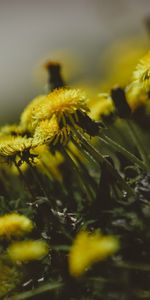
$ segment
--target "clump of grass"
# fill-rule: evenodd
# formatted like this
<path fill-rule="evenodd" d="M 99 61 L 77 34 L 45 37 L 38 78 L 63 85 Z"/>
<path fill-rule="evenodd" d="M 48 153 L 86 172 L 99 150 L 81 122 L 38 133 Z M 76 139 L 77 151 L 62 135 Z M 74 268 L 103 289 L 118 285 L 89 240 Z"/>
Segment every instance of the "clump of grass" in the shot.
<path fill-rule="evenodd" d="M 149 54 L 138 64 L 132 80 L 126 88 L 116 87 L 107 93 L 100 94 L 97 102 L 88 99 L 83 91 L 74 88 L 66 87 L 62 78 L 59 64 L 46 64 L 49 74 L 49 83 L 52 89 L 48 94 L 36 97 L 24 110 L 17 125 L 7 125 L 0 128 L 0 185 L 1 189 L 0 202 L 1 211 L 0 224 L 0 235 L 1 265 L 4 255 L 6 264 L 13 264 L 12 272 L 7 272 L 7 282 L 4 279 L 2 296 L 7 299 L 80 299 L 139 299 L 144 295 L 150 270 L 149 245 L 150 203 L 150 171 L 149 134 L 150 122 L 144 127 L 139 120 L 139 108 L 142 109 L 143 116 L 150 121 L 149 108 L 149 97 L 150 93 L 149 78 Z M 22 275 L 12 276 L 13 269 L 16 274 Z"/>

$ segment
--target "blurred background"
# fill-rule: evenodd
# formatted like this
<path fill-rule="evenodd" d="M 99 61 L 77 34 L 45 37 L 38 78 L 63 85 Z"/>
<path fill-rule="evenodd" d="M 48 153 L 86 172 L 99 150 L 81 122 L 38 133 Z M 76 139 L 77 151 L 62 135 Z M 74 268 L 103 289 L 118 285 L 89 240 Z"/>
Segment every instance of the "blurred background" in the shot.
<path fill-rule="evenodd" d="M 118 40 L 134 39 L 135 37 L 145 40 L 147 33 L 144 25 L 144 21 L 150 14 L 150 0 L 25 0 L 0 0 L 0 124 L 17 120 L 24 106 L 35 96 L 44 92 L 44 84 L 46 80 L 46 74 L 42 66 L 45 60 L 50 59 L 59 60 L 63 62 L 64 68 L 63 68 L 66 81 L 76 82 L 83 78 L 92 85 L 94 81 L 103 76 L 104 70 L 103 64 L 108 62 L 105 55 Z M 136 47 L 136 43 L 131 46 Z"/>

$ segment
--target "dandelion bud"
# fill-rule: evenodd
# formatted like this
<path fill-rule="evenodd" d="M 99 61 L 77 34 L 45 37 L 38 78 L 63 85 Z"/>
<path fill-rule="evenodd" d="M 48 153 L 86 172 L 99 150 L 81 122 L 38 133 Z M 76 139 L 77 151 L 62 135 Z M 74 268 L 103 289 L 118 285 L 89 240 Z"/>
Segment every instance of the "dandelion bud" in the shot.
<path fill-rule="evenodd" d="M 126 99 L 125 93 L 123 89 L 119 87 L 115 87 L 117 88 L 112 89 L 111 94 L 112 99 L 115 105 L 117 111 L 120 118 L 129 118 L 130 116 L 131 111 Z"/>

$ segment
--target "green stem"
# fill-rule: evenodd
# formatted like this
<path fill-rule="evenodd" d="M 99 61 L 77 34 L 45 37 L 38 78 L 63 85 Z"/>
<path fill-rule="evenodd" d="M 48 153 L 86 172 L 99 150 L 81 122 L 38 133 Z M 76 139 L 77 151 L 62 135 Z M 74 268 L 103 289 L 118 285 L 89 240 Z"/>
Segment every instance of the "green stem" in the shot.
<path fill-rule="evenodd" d="M 77 166 L 72 158 L 64 148 L 62 148 L 62 151 L 64 155 L 70 164 L 71 168 L 73 169 L 75 173 L 79 183 L 82 191 L 83 191 L 84 195 L 85 193 L 90 203 L 94 200 L 91 197 L 91 193 L 89 193 L 87 186 L 84 182 L 79 170 Z"/>
<path fill-rule="evenodd" d="M 0 171 L 0 180 L 3 187 L 3 190 L 8 199 L 12 200 L 13 198 L 11 197 L 10 188 L 9 190 L 8 180 L 10 180 L 6 178 L 6 175 L 3 169 Z"/>
<path fill-rule="evenodd" d="M 134 163 L 141 168 L 145 170 L 146 170 L 146 167 L 144 163 L 133 154 L 127 150 L 122 146 L 116 142 L 114 141 L 110 138 L 108 136 L 104 135 L 103 137 L 105 138 L 99 137 L 100 141 L 101 141 L 108 146 L 113 147 L 111 148 L 121 153 L 126 157 L 132 162 Z"/>
<path fill-rule="evenodd" d="M 140 289 L 136 289 L 134 292 L 134 295 L 139 298 L 135 298 L 137 299 L 148 299 L 146 300 L 150 299 L 150 290 L 148 290 L 142 289 L 144 290 Z"/>
<path fill-rule="evenodd" d="M 34 195 L 32 190 L 31 190 L 30 186 L 27 181 L 26 178 L 22 172 L 20 168 L 14 159 L 14 164 L 17 169 L 21 179 L 24 184 L 25 184 L 26 188 L 30 195 L 32 199 L 35 199 L 35 195 Z"/>
<path fill-rule="evenodd" d="M 88 171 L 84 165 L 78 158 L 79 157 L 76 157 L 72 151 L 68 148 L 67 150 L 71 157 L 73 157 L 73 161 L 74 159 L 76 163 L 80 168 L 80 172 L 79 173 L 82 178 L 84 178 L 84 183 L 85 181 L 84 185 L 85 185 L 87 190 L 91 197 L 91 199 L 94 197 L 95 193 L 93 195 L 93 193 L 96 189 L 97 187 L 95 181 L 93 182 L 93 178 L 89 175 Z M 93 184 L 94 182 L 95 184 L 93 189 Z"/>
<path fill-rule="evenodd" d="M 27 162 L 30 167 L 30 168 L 37 183 L 37 184 L 39 187 L 44 196 L 44 197 L 49 199 L 49 195 L 47 195 L 47 194 L 43 187 L 41 183 L 41 181 L 37 172 L 35 168 L 35 166 L 34 168 L 30 162 L 29 160 L 28 162 Z"/>
<path fill-rule="evenodd" d="M 80 167 L 83 175 L 89 183 L 91 185 L 91 189 L 94 190 L 94 195 L 95 193 L 96 188 L 97 190 L 97 184 L 93 177 L 90 174 L 88 169 L 85 165 L 83 161 L 81 161 L 81 160 L 78 156 L 74 154 L 70 148 L 68 148 L 69 152 L 71 152 L 71 155 L 75 157 L 75 159 L 77 162 L 77 163 Z M 75 145 L 77 148 L 77 150 L 81 152 L 81 147 L 80 149 L 79 146 L 76 142 L 75 144 L 75 142 L 73 139 L 72 141 Z M 83 150 L 82 148 L 82 152 L 83 152 Z M 82 154 L 83 157 L 83 153 L 80 154 Z"/>
<path fill-rule="evenodd" d="M 150 170 L 150 163 L 147 153 L 144 148 L 140 138 L 138 134 L 137 135 L 137 130 L 134 125 L 132 121 L 130 120 L 128 120 L 126 121 L 131 135 L 135 144 L 136 145 L 141 157 L 142 158 L 145 165 L 148 171 Z"/>
<path fill-rule="evenodd" d="M 119 261 L 121 262 L 116 262 L 114 265 L 114 267 L 122 268 L 125 269 L 123 268 L 130 270 L 134 270 L 141 271 L 150 272 L 150 264 L 134 263 L 123 261 Z"/>
<path fill-rule="evenodd" d="M 72 141 L 76 146 L 79 150 L 79 151 L 83 152 L 86 158 L 89 162 L 90 163 L 96 163 L 96 161 L 91 154 L 92 153 L 90 153 L 82 147 L 81 143 L 77 142 L 75 138 L 72 138 Z"/>
<path fill-rule="evenodd" d="M 17 295 L 7 298 L 9 300 L 23 300 L 31 298 L 31 297 L 39 295 L 43 293 L 52 291 L 62 287 L 63 285 L 63 283 L 61 282 L 55 282 L 57 283 L 52 283 L 46 284 L 42 286 L 41 286 L 36 289 L 29 291 L 24 292 L 19 294 L 20 295 Z"/>
<path fill-rule="evenodd" d="M 46 174 L 50 181 L 53 181 L 53 177 L 48 167 L 44 161 L 42 160 L 41 159 L 41 163 L 43 167 L 45 170 Z"/>
<path fill-rule="evenodd" d="M 48 196 L 50 195 L 47 195 L 41 184 L 40 179 L 37 172 L 36 171 L 36 170 L 29 161 L 28 163 L 29 165 L 37 182 L 37 184 L 38 184 L 40 188 L 43 193 L 43 194 L 50 202 L 52 210 L 51 210 L 53 217 L 59 225 L 61 229 L 62 233 L 64 233 L 64 234 L 68 239 L 72 241 L 72 236 L 71 238 L 70 234 L 68 234 L 63 226 L 60 222 L 59 217 L 58 217 L 56 213 L 55 215 L 55 204 L 53 200 L 51 200 L 53 199 Z"/>
<path fill-rule="evenodd" d="M 124 180 L 119 174 L 112 166 L 106 158 L 102 156 L 102 154 L 95 149 L 92 145 L 88 143 L 87 139 L 78 131 L 73 131 L 80 140 L 83 145 L 90 153 L 94 158 L 97 161 L 101 164 L 104 163 L 108 170 L 112 175 L 116 181 L 121 184 L 122 188 L 123 188 L 131 195 L 133 195 L 133 191 Z"/>

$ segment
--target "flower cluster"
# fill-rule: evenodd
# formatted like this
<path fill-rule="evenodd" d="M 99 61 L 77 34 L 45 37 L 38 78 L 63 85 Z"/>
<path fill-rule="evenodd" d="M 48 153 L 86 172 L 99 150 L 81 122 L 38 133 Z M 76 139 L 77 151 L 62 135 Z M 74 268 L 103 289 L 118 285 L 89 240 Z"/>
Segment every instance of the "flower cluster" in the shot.
<path fill-rule="evenodd" d="M 131 79 L 128 82 L 125 87 L 126 97 L 127 95 L 127 101 L 134 116 L 134 114 L 140 108 L 138 107 L 143 107 L 148 114 L 147 106 L 148 108 L 149 104 L 149 100 L 150 80 L 150 52 L 148 52 L 140 61 L 135 68 L 135 69 L 132 73 Z M 108 118 L 112 119 L 112 116 L 115 116 L 115 108 L 110 94 L 108 92 L 106 93 L 100 93 L 97 98 L 97 101 L 91 101 L 90 104 L 91 111 L 90 113 L 92 117 L 98 120 L 101 119 L 107 122 Z"/>
<path fill-rule="evenodd" d="M 34 226 L 33 222 L 27 217 L 23 215 L 14 212 L 4 215 L 0 216 L 0 236 L 1 240 L 8 240 L 9 244 L 6 251 L 1 252 L 0 265 L 0 277 L 1 283 L 0 292 L 0 296 L 3 296 L 16 287 L 20 283 L 21 279 L 21 273 L 13 263 L 16 262 L 26 262 L 32 260 L 38 260 L 42 258 L 47 255 L 49 250 L 48 246 L 46 242 L 42 240 L 35 240 L 13 241 L 16 239 L 22 238 L 33 230 Z"/>
<path fill-rule="evenodd" d="M 89 102 L 83 90 L 65 87 L 65 82 L 61 76 L 59 64 L 48 63 L 46 67 L 49 72 L 49 84 L 52 90 L 47 94 L 38 96 L 29 103 L 22 113 L 18 124 L 0 126 L 0 206 L 1 210 L 0 223 L 0 279 L 3 286 L 0 290 L 0 297 L 9 293 L 19 284 L 28 289 L 19 299 L 25 299 L 47 291 L 48 295 L 56 287 L 52 280 L 64 285 L 62 293 L 58 291 L 55 299 L 95 299 L 95 295 L 101 297 L 99 291 L 107 281 L 112 283 L 112 273 L 123 278 L 123 291 L 124 289 L 124 276 L 121 272 L 122 265 L 126 265 L 126 275 L 128 267 L 127 260 L 133 260 L 133 245 L 137 250 L 132 267 L 136 269 L 141 259 L 141 248 L 144 254 L 144 260 L 149 259 L 149 250 L 143 251 L 143 244 L 149 245 L 148 221 L 150 217 L 149 206 L 149 183 L 150 161 L 149 149 L 150 109 L 150 52 L 138 63 L 130 79 L 126 74 L 120 79 L 124 86 L 117 85 L 110 90 L 106 89 L 102 92 L 102 87 L 91 91 L 91 98 Z M 18 281 L 18 266 L 25 278 Z M 92 285 L 97 288 L 96 281 L 101 283 L 96 292 L 92 293 Z M 79 292 L 85 288 L 87 293 L 87 298 L 82 294 L 80 298 Z M 119 57 L 118 65 L 123 65 L 122 57 Z M 43 287 L 41 282 L 46 280 L 49 284 Z M 109 78 L 108 86 L 114 78 Z M 116 69 L 115 78 L 119 78 Z M 72 297 L 72 289 L 76 294 Z M 126 72 L 131 74 L 131 68 Z M 4 256 L 7 263 L 2 260 Z M 14 276 L 14 281 L 9 278 Z"/>
<path fill-rule="evenodd" d="M 36 98 L 28 105 L 24 111 L 21 116 L 21 126 L 26 130 L 28 130 L 33 137 L 33 145 L 37 145 L 49 143 L 53 141 L 56 143 L 60 140 L 60 143 L 67 142 L 67 138 L 69 137 L 71 129 L 70 125 L 74 126 L 78 121 L 78 112 L 82 112 L 84 114 L 88 111 L 87 104 L 86 105 L 87 100 L 85 94 L 78 89 L 74 89 L 60 88 L 55 90 L 49 94 L 44 96 L 40 96 Z"/>
<path fill-rule="evenodd" d="M 26 163 L 28 165 L 32 164 L 36 157 L 40 155 L 41 161 L 44 160 L 45 154 L 38 153 L 39 146 L 61 144 L 63 145 L 67 143 L 71 135 L 72 128 L 78 127 L 78 128 L 82 127 L 78 114 L 86 115 L 88 111 L 86 95 L 78 89 L 60 88 L 61 89 L 56 89 L 47 95 L 38 96 L 29 103 L 21 115 L 19 124 L 8 125 L 0 128 L 0 158 L 1 162 L 13 163 L 18 168 L 24 170 L 21 166 Z"/>
<path fill-rule="evenodd" d="M 26 241 L 13 242 L 8 248 L 8 255 L 12 260 L 19 261 L 26 261 L 30 260 L 39 259 L 44 256 L 48 253 L 48 248 L 47 243 L 41 240 L 24 240 Z M 29 219 L 26 216 L 15 213 L 9 213 L 11 214 L 7 214 L 0 217 L 0 238 L 11 240 L 16 237 L 19 238 L 33 230 L 34 226 L 33 222 Z"/>

